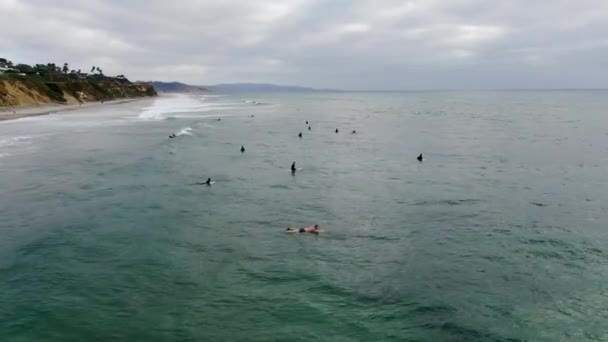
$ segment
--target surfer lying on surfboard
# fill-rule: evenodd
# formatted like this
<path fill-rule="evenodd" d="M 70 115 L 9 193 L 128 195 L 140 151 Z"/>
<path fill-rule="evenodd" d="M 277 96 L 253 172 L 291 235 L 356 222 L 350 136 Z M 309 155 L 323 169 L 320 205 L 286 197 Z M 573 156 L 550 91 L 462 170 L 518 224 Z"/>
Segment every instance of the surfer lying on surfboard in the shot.
<path fill-rule="evenodd" d="M 286 233 L 305 233 L 318 234 L 319 232 L 319 225 L 316 225 L 312 226 L 304 228 L 298 228 L 293 226 L 289 227 L 286 229 Z"/>

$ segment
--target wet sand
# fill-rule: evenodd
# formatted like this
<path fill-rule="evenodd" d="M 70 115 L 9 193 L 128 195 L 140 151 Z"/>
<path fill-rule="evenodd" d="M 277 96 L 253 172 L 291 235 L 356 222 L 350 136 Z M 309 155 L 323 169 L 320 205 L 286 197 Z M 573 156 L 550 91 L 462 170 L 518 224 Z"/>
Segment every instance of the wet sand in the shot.
<path fill-rule="evenodd" d="M 87 102 L 80 104 L 55 104 L 33 105 L 24 106 L 4 107 L 0 107 L 0 121 L 11 120 L 34 116 L 46 115 L 61 112 L 94 107 L 108 105 L 112 105 L 146 99 L 150 97 L 142 97 L 140 98 L 128 98 L 101 102 Z"/>

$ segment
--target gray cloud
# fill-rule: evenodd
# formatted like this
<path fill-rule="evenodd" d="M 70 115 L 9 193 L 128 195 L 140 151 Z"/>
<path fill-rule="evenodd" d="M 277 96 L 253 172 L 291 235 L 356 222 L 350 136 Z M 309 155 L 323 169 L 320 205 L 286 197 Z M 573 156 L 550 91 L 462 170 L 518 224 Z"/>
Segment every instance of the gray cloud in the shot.
<path fill-rule="evenodd" d="M 81 0 L 77 2 L 65 0 L 0 0 L 0 56 L 30 63 L 53 61 L 87 69 L 92 65 L 100 65 L 106 73 L 125 74 L 133 79 L 178 80 L 196 84 L 208 84 L 220 82 L 266 82 L 352 89 L 523 88 L 608 87 L 608 2 L 595 0 L 510 1 L 462 0 L 281 0 L 164 1 L 158 0 Z"/>

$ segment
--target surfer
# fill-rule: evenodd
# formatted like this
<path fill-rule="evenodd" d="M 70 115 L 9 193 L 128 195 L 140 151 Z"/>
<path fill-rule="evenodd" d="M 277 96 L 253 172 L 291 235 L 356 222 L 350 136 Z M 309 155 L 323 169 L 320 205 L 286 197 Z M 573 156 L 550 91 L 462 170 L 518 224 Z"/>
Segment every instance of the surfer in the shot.
<path fill-rule="evenodd" d="M 306 125 L 310 124 L 309 123 L 309 121 L 306 121 Z"/>
<path fill-rule="evenodd" d="M 421 162 L 423 161 L 423 156 L 421 153 L 417 158 L 418 161 Z"/>
<path fill-rule="evenodd" d="M 241 146 L 241 153 L 244 153 L 245 151 L 245 150 L 244 146 Z"/>
<path fill-rule="evenodd" d="M 308 130 L 311 131 L 311 126 L 308 126 Z"/>
<path fill-rule="evenodd" d="M 193 185 L 207 185 L 209 186 L 213 184 L 214 182 L 211 181 L 211 178 L 208 178 L 207 181 L 203 182 L 198 182 Z"/>
<path fill-rule="evenodd" d="M 354 130 L 353 129 L 352 134 L 356 134 L 356 130 Z"/>
<path fill-rule="evenodd" d="M 218 118 L 217 121 L 221 121 L 221 118 Z"/>
<path fill-rule="evenodd" d="M 294 173 L 296 172 L 296 165 L 295 161 L 294 161 L 291 166 L 291 172 Z"/>
<path fill-rule="evenodd" d="M 304 228 L 298 228 L 294 226 L 291 226 L 286 229 L 286 233 L 303 233 L 318 234 L 319 232 L 319 225 L 316 224 L 316 225 Z"/>
<path fill-rule="evenodd" d="M 318 234 L 319 232 L 319 226 L 320 225 L 316 224 L 313 226 L 308 227 L 304 228 L 302 228 L 298 231 L 301 233 L 305 233 Z"/>
<path fill-rule="evenodd" d="M 335 133 L 339 133 L 339 131 L 336 127 L 335 132 Z"/>
<path fill-rule="evenodd" d="M 176 136 L 175 132 L 174 134 L 173 132 L 170 136 L 169 134 L 169 138 L 175 138 Z"/>
<path fill-rule="evenodd" d="M 301 131 L 298 135 L 299 138 L 302 138 L 302 133 Z"/>

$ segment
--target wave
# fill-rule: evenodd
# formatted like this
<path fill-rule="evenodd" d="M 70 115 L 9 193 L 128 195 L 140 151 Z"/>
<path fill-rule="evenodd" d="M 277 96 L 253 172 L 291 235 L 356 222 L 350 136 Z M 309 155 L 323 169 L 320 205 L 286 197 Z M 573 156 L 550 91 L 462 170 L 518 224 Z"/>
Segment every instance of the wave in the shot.
<path fill-rule="evenodd" d="M 138 119 L 145 120 L 160 120 L 181 118 L 194 117 L 198 117 L 201 115 L 194 115 L 197 113 L 233 109 L 237 109 L 233 106 L 237 103 L 209 103 L 203 102 L 203 99 L 192 97 L 194 96 L 179 94 L 161 97 L 153 101 L 152 105 L 143 108 L 141 112 L 137 116 Z"/>
<path fill-rule="evenodd" d="M 13 137 L 0 139 L 0 147 L 7 147 L 21 145 L 27 144 L 31 144 L 33 137 L 24 135 L 25 136 L 15 136 Z"/>
<path fill-rule="evenodd" d="M 220 95 L 214 94 L 216 95 L 206 95 L 203 97 L 199 99 L 204 100 L 205 100 L 209 98 L 215 98 L 224 97 L 227 95 Z"/>
<path fill-rule="evenodd" d="M 243 103 L 257 105 L 272 105 L 272 103 L 256 101 L 257 100 L 244 100 Z"/>
<path fill-rule="evenodd" d="M 418 206 L 439 205 L 453 205 L 451 206 L 459 205 L 474 204 L 480 202 L 480 200 L 476 199 L 459 199 L 455 200 L 447 200 L 429 201 L 425 201 L 417 202 L 409 204 L 411 206 Z"/>
<path fill-rule="evenodd" d="M 191 130 L 192 132 L 192 127 L 184 127 L 186 128 L 182 128 L 176 135 L 178 136 L 187 135 L 192 136 Z"/>

